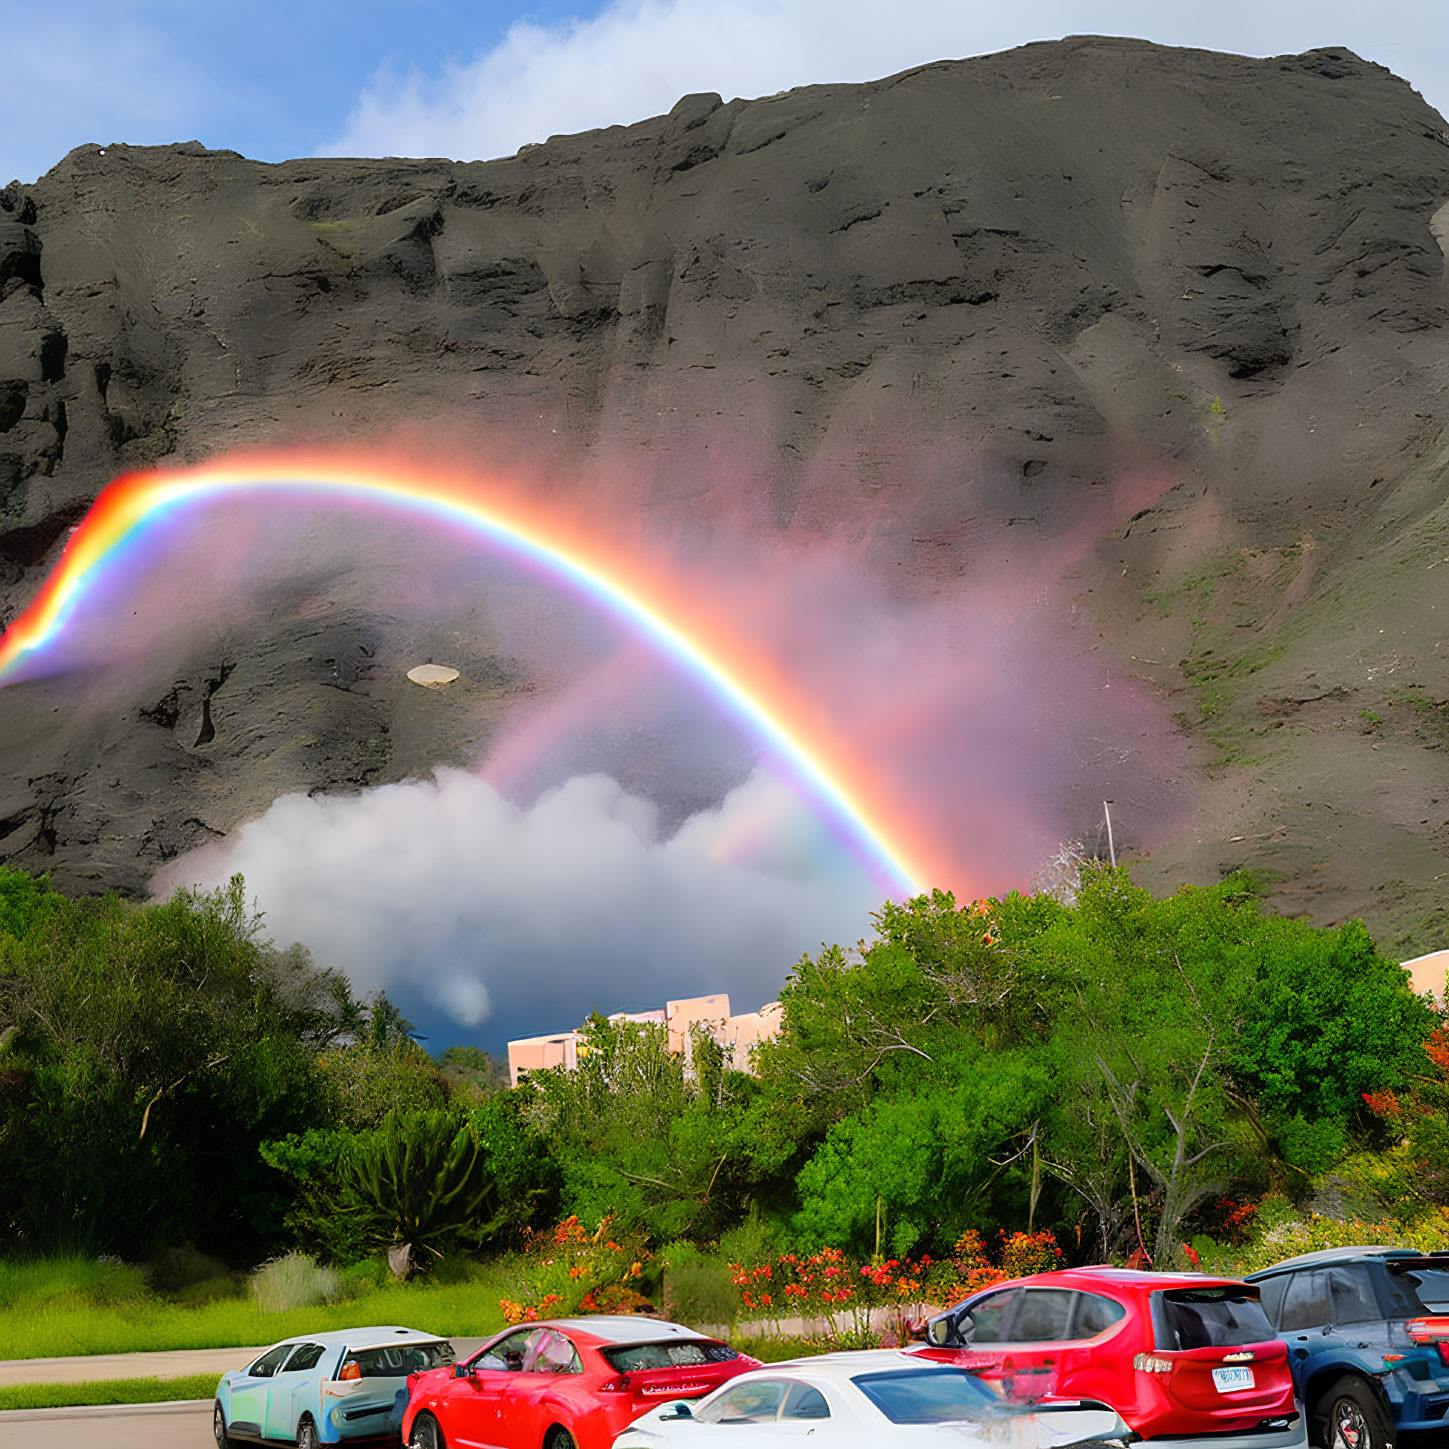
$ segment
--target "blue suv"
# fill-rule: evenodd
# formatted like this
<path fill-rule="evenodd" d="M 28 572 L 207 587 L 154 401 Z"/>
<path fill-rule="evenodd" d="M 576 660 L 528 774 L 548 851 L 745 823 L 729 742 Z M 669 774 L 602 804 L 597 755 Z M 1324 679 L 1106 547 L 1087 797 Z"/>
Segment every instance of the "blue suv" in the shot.
<path fill-rule="evenodd" d="M 1296 1392 L 1305 1405 L 1312 1440 L 1328 1449 L 1406 1449 L 1416 1445 L 1449 1445 L 1449 1316 L 1449 1275 L 1449 1253 L 1420 1254 L 1408 1249 L 1365 1246 L 1326 1250 L 1292 1258 L 1246 1278 L 1260 1288 L 1262 1305 L 1279 1338 L 1287 1342 Z"/>

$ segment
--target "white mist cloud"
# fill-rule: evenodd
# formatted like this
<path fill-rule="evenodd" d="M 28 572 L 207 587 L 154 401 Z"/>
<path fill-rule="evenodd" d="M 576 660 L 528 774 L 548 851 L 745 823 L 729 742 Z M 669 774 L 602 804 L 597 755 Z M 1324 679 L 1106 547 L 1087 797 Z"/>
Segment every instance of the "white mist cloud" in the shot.
<path fill-rule="evenodd" d="M 1436 104 L 1443 104 L 1449 75 L 1449 12 L 1428 0 L 1394 0 L 1372 7 L 1332 0 L 1263 5 L 1253 0 L 1225 0 L 1212 7 L 1164 7 L 1155 0 L 1029 0 L 1011 5 L 952 0 L 728 0 L 613 0 L 591 17 L 549 28 L 521 19 L 498 46 L 467 61 L 452 61 L 438 71 L 385 69 L 372 78 L 341 134 L 322 154 L 426 156 L 479 159 L 501 156 L 547 136 L 634 121 L 667 111 L 682 94 L 703 91 L 754 98 L 805 84 L 865 81 L 939 59 L 987 53 L 1034 41 L 1084 33 L 1132 35 L 1163 43 L 1267 55 L 1342 44 L 1405 75 Z"/>
<path fill-rule="evenodd" d="M 574 777 L 523 809 L 468 772 L 441 768 L 432 780 L 403 782 L 348 796 L 286 796 L 227 840 L 175 861 L 154 882 L 159 894 L 181 885 L 215 886 L 240 871 L 266 915 L 267 930 L 277 942 L 302 941 L 323 964 L 341 965 L 359 988 L 415 992 L 461 1025 L 474 1027 L 496 1014 L 506 1021 L 535 1020 L 539 1029 L 574 1026 L 592 1009 L 629 1009 L 707 990 L 726 990 L 737 996 L 737 1009 L 752 1009 L 773 996 L 797 958 L 828 940 L 857 940 L 885 891 L 818 840 L 806 866 L 798 849 L 777 860 L 751 847 L 749 865 L 736 858 L 764 822 L 771 838 L 797 842 L 812 828 L 806 806 L 760 771 L 713 810 L 699 813 L 668 838 L 661 837 L 655 806 L 602 775 Z"/>

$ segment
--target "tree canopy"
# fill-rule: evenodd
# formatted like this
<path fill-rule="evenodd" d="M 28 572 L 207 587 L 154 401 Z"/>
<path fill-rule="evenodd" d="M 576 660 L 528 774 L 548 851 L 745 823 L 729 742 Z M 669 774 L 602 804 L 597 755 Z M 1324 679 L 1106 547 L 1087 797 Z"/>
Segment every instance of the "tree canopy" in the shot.
<path fill-rule="evenodd" d="M 781 1034 L 757 1049 L 753 1074 L 734 1070 L 706 1034 L 674 1053 L 662 1026 L 592 1018 L 573 1073 L 543 1072 L 511 1092 L 501 1063 L 477 1047 L 452 1047 L 434 1062 L 386 996 L 357 997 L 341 969 L 269 941 L 241 882 L 151 905 L 65 898 L 41 879 L 0 868 L 0 1229 L 16 1244 L 131 1252 L 183 1241 L 239 1261 L 297 1244 L 339 1261 L 407 1240 L 423 1255 L 500 1245 L 565 1212 L 654 1239 L 712 1241 L 750 1222 L 782 1243 L 892 1256 L 945 1252 L 965 1234 L 1052 1228 L 1085 1259 L 1139 1253 L 1162 1264 L 1235 1193 L 1298 1192 L 1355 1144 L 1389 1145 L 1431 1185 L 1449 1179 L 1442 1023 L 1357 921 L 1330 930 L 1263 914 L 1244 878 L 1154 899 L 1123 870 L 1087 865 L 1070 905 L 1044 893 L 962 904 L 941 891 L 882 906 L 869 939 L 802 958 L 783 987 Z"/>

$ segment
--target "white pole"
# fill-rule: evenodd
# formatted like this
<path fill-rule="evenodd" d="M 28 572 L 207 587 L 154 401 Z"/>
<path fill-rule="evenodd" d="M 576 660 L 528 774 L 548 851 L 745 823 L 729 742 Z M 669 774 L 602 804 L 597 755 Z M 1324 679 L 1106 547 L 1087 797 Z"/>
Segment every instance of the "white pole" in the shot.
<path fill-rule="evenodd" d="M 1107 827 L 1109 846 L 1109 853 L 1111 865 L 1115 869 L 1116 865 L 1115 850 L 1109 806 L 1111 802 L 1105 799 L 1103 803 Z"/>

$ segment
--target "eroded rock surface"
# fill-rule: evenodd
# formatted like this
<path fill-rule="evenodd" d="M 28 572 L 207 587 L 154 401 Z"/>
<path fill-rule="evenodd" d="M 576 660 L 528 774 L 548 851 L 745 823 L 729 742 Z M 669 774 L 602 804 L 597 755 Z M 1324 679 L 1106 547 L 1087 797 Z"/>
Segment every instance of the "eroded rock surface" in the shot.
<path fill-rule="evenodd" d="M 1405 83 L 1341 50 L 1264 61 L 1080 37 L 855 86 L 815 87 L 751 102 L 687 96 L 665 118 L 541 144 L 494 163 L 314 160 L 267 166 L 197 146 L 79 148 L 37 184 L 0 191 L 0 606 L 13 618 L 98 490 L 120 470 L 247 445 L 343 442 L 427 429 L 509 451 L 558 487 L 626 458 L 642 510 L 697 512 L 742 489 L 787 536 L 857 513 L 870 519 L 868 565 L 919 594 L 1030 537 L 1065 536 L 1124 472 L 1166 465 L 1174 482 L 1072 564 L 1071 590 L 1095 622 L 1095 646 L 1164 697 L 1194 738 L 1196 811 L 1143 869 L 1166 880 L 1248 863 L 1278 882 L 1281 900 L 1327 921 L 1358 912 L 1402 945 L 1437 944 L 1438 877 L 1449 853 L 1449 689 L 1439 622 L 1449 618 L 1444 387 L 1449 360 L 1442 217 L 1449 195 L 1445 122 Z M 407 685 L 400 670 L 436 649 L 428 633 L 338 585 L 327 611 L 279 603 L 263 628 L 215 638 L 81 710 L 64 680 L 0 690 L 0 857 L 74 884 L 140 889 L 159 863 L 248 817 L 284 791 L 362 785 L 469 758 L 521 680 L 503 642 L 480 629 L 446 656 L 464 680 L 435 696 Z"/>

